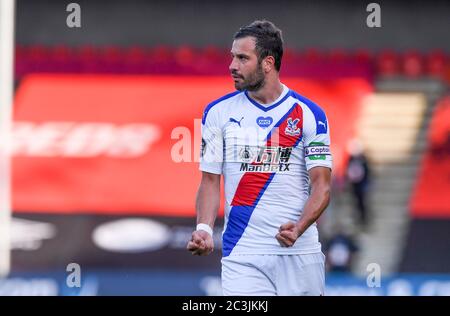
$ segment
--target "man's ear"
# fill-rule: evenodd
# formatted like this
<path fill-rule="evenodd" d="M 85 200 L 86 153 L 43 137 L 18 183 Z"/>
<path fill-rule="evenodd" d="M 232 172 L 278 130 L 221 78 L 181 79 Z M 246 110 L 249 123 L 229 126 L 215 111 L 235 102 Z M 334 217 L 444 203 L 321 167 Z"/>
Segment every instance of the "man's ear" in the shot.
<path fill-rule="evenodd" d="M 275 60 L 273 56 L 268 56 L 264 59 L 263 64 L 263 68 L 265 72 L 269 72 L 273 67 L 274 69 L 275 61 Z"/>

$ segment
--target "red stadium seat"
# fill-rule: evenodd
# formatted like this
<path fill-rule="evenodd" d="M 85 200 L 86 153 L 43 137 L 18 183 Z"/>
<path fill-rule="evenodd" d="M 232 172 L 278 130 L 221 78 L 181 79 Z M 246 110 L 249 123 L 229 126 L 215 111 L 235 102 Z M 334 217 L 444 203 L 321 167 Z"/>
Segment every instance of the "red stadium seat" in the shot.
<path fill-rule="evenodd" d="M 155 47 L 148 52 L 148 56 L 147 71 L 151 73 L 159 74 L 164 73 L 168 74 L 172 74 L 176 72 L 177 66 L 175 62 L 173 49 L 167 46 L 161 45 L 156 47 Z"/>
<path fill-rule="evenodd" d="M 445 72 L 445 68 L 447 60 L 445 53 L 441 50 L 437 50 L 432 52 L 427 55 L 426 60 L 426 70 L 427 74 L 433 77 L 439 78 L 443 78 Z"/>
<path fill-rule="evenodd" d="M 50 52 L 50 56 L 49 57 L 51 61 L 51 66 L 49 70 L 56 72 L 74 72 L 75 68 L 73 61 L 74 60 L 72 50 L 68 47 L 63 45 L 59 45 L 52 48 Z"/>
<path fill-rule="evenodd" d="M 98 49 L 97 49 L 92 46 L 84 46 L 78 49 L 78 60 L 81 73 L 82 72 L 89 73 L 93 73 L 100 72 L 101 68 L 99 64 L 99 56 Z"/>
<path fill-rule="evenodd" d="M 29 70 L 28 63 L 27 65 L 28 60 L 27 55 L 27 48 L 23 46 L 20 45 L 16 45 L 15 50 L 15 79 L 19 79 L 26 74 Z"/>
<path fill-rule="evenodd" d="M 102 67 L 102 72 L 109 73 L 123 73 L 123 63 L 124 55 L 121 49 L 113 46 L 109 46 L 104 48 L 100 50 L 99 61 Z"/>
<path fill-rule="evenodd" d="M 194 74 L 199 74 L 203 75 L 207 74 L 212 75 L 224 75 L 228 74 L 228 67 L 231 61 L 230 52 L 228 48 L 226 49 L 219 48 L 215 46 L 208 46 L 204 48 L 197 51 L 195 61 L 193 67 Z"/>
<path fill-rule="evenodd" d="M 312 48 L 309 48 L 302 54 L 302 58 L 309 63 L 315 63 L 319 62 L 324 59 L 323 55 L 316 49 Z"/>
<path fill-rule="evenodd" d="M 191 65 L 194 61 L 195 57 L 195 53 L 194 48 L 193 48 L 189 46 L 180 46 L 175 52 L 175 60 L 179 65 L 183 66 L 187 66 Z"/>
<path fill-rule="evenodd" d="M 367 63 L 371 61 L 372 61 L 373 56 L 369 50 L 365 49 L 358 49 L 354 54 L 353 56 L 355 60 L 359 63 Z"/>
<path fill-rule="evenodd" d="M 213 45 L 198 49 L 187 45 L 174 48 L 164 45 L 157 46 L 149 49 L 142 47 L 131 47 L 127 49 L 111 46 L 100 48 L 88 45 L 74 49 L 66 46 L 46 47 L 37 45 L 29 47 L 17 46 L 16 59 L 16 74 L 18 78 L 29 72 L 70 72 L 93 73 L 132 73 L 214 75 L 227 75 L 230 61 L 229 48 L 219 48 Z M 439 78 L 447 78 L 447 58 L 442 51 L 434 51 L 424 56 L 415 51 L 407 51 L 400 59 L 398 54 L 391 50 L 385 50 L 381 52 L 375 58 L 368 49 L 359 49 L 352 53 L 339 49 L 333 49 L 325 54 L 315 48 L 309 48 L 302 52 L 298 52 L 291 48 L 286 48 L 284 52 L 283 75 L 290 77 L 302 76 L 320 79 L 329 79 L 333 77 L 363 77 L 373 80 L 374 66 L 381 77 L 403 74 L 408 77 L 415 78 L 422 75 L 428 75 Z M 450 67 L 448 75 L 450 81 Z"/>
<path fill-rule="evenodd" d="M 202 49 L 201 52 L 203 58 L 206 58 L 212 61 L 216 61 L 221 60 L 224 56 L 224 50 L 222 50 L 215 46 L 211 45 L 209 45 Z M 229 55 L 230 54 L 227 54 L 227 58 Z"/>
<path fill-rule="evenodd" d="M 51 61 L 49 58 L 49 50 L 47 47 L 39 45 L 34 45 L 36 46 L 31 46 L 28 50 L 27 54 L 28 62 L 28 66 L 31 72 L 47 72 Z"/>
<path fill-rule="evenodd" d="M 151 52 L 152 56 L 153 57 L 155 62 L 170 62 L 173 58 L 173 50 L 167 46 L 161 45 L 153 48 Z"/>
<path fill-rule="evenodd" d="M 124 54 L 124 72 L 127 73 L 133 73 L 138 74 L 145 73 L 146 69 L 145 65 L 146 61 L 146 52 L 144 48 L 136 46 L 129 48 Z"/>
<path fill-rule="evenodd" d="M 289 48 L 285 48 L 283 54 L 283 62 L 288 62 L 286 63 L 294 62 L 297 60 L 298 56 L 297 52 L 294 50 Z"/>
<path fill-rule="evenodd" d="M 346 61 L 349 57 L 347 53 L 343 50 L 341 49 L 334 49 L 330 51 L 328 55 L 328 58 L 331 63 L 341 63 Z"/>
<path fill-rule="evenodd" d="M 399 74 L 399 62 L 397 54 L 394 51 L 390 50 L 385 50 L 378 55 L 377 60 L 377 66 L 378 74 L 384 77 L 394 76 Z"/>
<path fill-rule="evenodd" d="M 422 75 L 423 73 L 423 59 L 421 55 L 418 51 L 408 51 L 403 55 L 402 62 L 402 69 L 405 76 L 411 78 L 416 78 Z"/>

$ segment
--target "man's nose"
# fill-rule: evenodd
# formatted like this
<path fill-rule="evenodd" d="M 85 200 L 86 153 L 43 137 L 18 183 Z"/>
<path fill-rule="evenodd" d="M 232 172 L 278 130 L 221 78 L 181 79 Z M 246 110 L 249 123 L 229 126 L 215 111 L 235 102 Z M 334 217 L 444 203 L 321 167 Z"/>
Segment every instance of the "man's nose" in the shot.
<path fill-rule="evenodd" d="M 237 71 L 237 63 L 236 63 L 234 58 L 233 58 L 229 66 L 229 68 L 230 72 Z"/>

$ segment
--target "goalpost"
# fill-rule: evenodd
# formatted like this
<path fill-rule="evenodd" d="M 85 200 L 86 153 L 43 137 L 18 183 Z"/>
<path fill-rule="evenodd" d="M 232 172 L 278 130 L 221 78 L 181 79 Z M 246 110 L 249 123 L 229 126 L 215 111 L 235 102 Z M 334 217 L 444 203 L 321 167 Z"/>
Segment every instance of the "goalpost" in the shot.
<path fill-rule="evenodd" d="M 14 85 L 13 69 L 14 41 L 15 5 L 15 0 L 0 0 L 0 277 L 6 277 L 10 270 L 10 244 L 11 206 L 11 179 L 10 140 L 12 121 L 12 108 Z"/>

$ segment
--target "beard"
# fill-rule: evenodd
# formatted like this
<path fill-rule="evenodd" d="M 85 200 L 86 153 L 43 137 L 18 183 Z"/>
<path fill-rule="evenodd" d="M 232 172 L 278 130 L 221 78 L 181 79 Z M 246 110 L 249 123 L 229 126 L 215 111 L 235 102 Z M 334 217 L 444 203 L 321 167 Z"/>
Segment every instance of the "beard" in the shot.
<path fill-rule="evenodd" d="M 247 76 L 248 77 L 241 76 L 242 80 L 242 82 L 235 82 L 235 88 L 240 91 L 246 90 L 249 91 L 256 91 L 263 87 L 265 83 L 265 77 L 261 64 L 259 63 L 256 70 L 252 73 Z"/>

